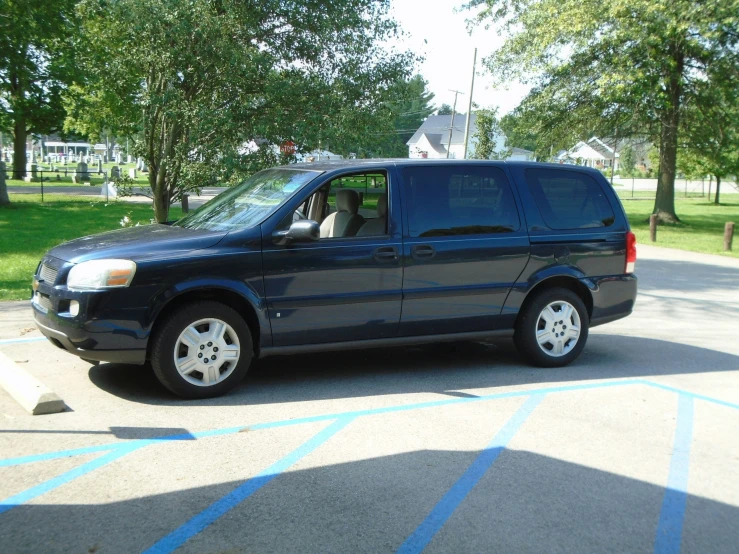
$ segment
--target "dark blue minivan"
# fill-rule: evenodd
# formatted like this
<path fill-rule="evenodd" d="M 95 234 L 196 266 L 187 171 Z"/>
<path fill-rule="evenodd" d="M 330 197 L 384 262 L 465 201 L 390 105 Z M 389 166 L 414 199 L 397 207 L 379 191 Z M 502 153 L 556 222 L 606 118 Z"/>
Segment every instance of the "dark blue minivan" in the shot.
<path fill-rule="evenodd" d="M 540 366 L 559 367 L 576 359 L 586 343 L 589 328 L 630 315 L 636 298 L 635 239 L 617 195 L 599 171 L 580 167 L 533 163 L 439 160 L 354 160 L 278 167 L 259 172 L 176 222 L 124 229 L 78 239 L 52 249 L 42 260 L 34 277 L 33 308 L 38 328 L 53 344 L 90 362 L 150 363 L 160 381 L 174 393 L 191 399 L 220 395 L 240 383 L 255 357 L 302 352 L 510 336 L 527 362 Z"/>

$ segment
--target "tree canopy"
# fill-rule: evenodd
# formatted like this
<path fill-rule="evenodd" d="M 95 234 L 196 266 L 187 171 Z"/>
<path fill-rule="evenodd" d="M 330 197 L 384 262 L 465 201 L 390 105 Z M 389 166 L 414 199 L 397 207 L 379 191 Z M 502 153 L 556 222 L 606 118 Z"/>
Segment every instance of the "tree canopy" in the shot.
<path fill-rule="evenodd" d="M 69 84 L 74 81 L 76 73 L 73 44 L 77 26 L 73 16 L 75 0 L 60 0 L 52 2 L 44 0 L 0 0 L 0 130 L 12 133 L 14 149 L 13 166 L 14 177 L 18 179 L 24 177 L 26 170 L 26 142 L 29 135 L 51 133 L 61 128 L 64 118 L 62 103 L 62 94 Z"/>
<path fill-rule="evenodd" d="M 438 108 L 438 109 L 436 113 L 438 115 L 451 115 L 453 111 L 453 109 L 451 105 L 444 103 Z"/>
<path fill-rule="evenodd" d="M 427 83 L 421 75 L 415 75 L 411 79 L 399 81 L 389 94 L 392 99 L 388 104 L 389 114 L 392 118 L 392 128 L 385 130 L 378 128 L 384 122 L 380 121 L 374 122 L 375 134 L 360 141 L 369 157 L 408 157 L 408 151 L 407 142 L 427 117 L 433 113 L 436 107 L 431 103 L 435 95 L 427 90 Z"/>
<path fill-rule="evenodd" d="M 135 138 L 135 152 L 147 161 L 157 221 L 165 221 L 171 204 L 185 192 L 215 181 L 235 181 L 248 172 L 278 161 L 273 147 L 289 139 L 304 150 L 320 146 L 346 152 L 375 128 L 375 121 L 392 121 L 388 98 L 396 83 L 409 77 L 413 57 L 409 53 L 389 51 L 382 45 L 397 32 L 395 21 L 388 17 L 388 0 L 309 0 L 298 3 L 270 0 L 255 3 L 238 0 L 81 0 L 78 10 L 84 26 L 85 54 L 80 60 L 89 78 L 67 95 L 67 127 L 92 136 L 107 127 L 114 135 Z"/>
<path fill-rule="evenodd" d="M 701 89 L 706 86 L 728 90 L 738 88 L 739 79 L 739 0 L 705 3 L 698 0 L 615 0 L 605 3 L 592 0 L 472 0 L 467 6 L 476 10 L 474 21 L 478 24 L 498 23 L 506 36 L 503 46 L 483 62 L 500 83 L 516 79 L 535 85 L 522 107 L 540 138 L 550 144 L 593 131 L 615 137 L 646 136 L 659 146 L 660 156 L 657 196 L 653 212 L 663 221 L 677 221 L 674 204 L 674 185 L 678 147 L 689 131 L 681 122 L 687 110 L 702 103 Z"/>
<path fill-rule="evenodd" d="M 476 118 L 475 120 L 476 130 L 473 136 L 476 142 L 471 158 L 485 160 L 498 160 L 507 158 L 509 153 L 508 149 L 499 150 L 496 148 L 497 144 L 496 137 L 502 133 L 500 125 L 497 115 L 497 108 L 479 110 L 475 112 Z"/>

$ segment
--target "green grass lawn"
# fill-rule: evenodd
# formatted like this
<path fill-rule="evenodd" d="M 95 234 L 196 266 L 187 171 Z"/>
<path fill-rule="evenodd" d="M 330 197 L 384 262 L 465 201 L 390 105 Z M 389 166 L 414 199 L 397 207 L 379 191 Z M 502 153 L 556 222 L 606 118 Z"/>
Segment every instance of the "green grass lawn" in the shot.
<path fill-rule="evenodd" d="M 732 252 L 723 252 L 723 242 L 724 226 L 726 222 L 733 221 L 739 225 L 739 198 L 734 195 L 725 195 L 726 201 L 717 206 L 705 198 L 676 198 L 676 212 L 681 220 L 680 224 L 658 226 L 656 243 L 650 242 L 648 219 L 654 204 L 653 198 L 641 197 L 630 200 L 630 190 L 628 195 L 620 194 L 632 228 L 637 237 L 637 244 L 648 244 L 705 253 L 725 255 L 739 258 L 739 236 L 735 236 Z"/>
<path fill-rule="evenodd" d="M 104 231 L 121 228 L 120 222 L 126 215 L 135 223 L 148 224 L 153 215 L 150 205 L 136 203 L 95 201 L 58 195 L 47 196 L 44 204 L 40 204 L 40 195 L 11 195 L 12 206 L 0 208 L 0 300 L 17 300 L 30 298 L 31 279 L 41 257 L 51 248 L 68 240 Z M 181 209 L 173 206 L 170 212 L 173 220 L 181 216 Z"/>

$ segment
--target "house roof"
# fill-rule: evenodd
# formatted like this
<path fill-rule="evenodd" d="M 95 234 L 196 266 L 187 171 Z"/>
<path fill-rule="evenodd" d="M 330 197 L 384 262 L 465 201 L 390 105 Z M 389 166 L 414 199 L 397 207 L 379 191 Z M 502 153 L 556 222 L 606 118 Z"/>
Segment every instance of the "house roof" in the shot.
<path fill-rule="evenodd" d="M 596 137 L 592 137 L 588 142 L 588 146 L 597 152 L 605 159 L 609 160 L 613 159 L 614 155 L 614 149 L 602 140 Z"/>
<path fill-rule="evenodd" d="M 522 148 L 514 147 L 510 149 L 512 154 L 532 154 L 535 152 L 528 150 Z"/>
<path fill-rule="evenodd" d="M 425 134 L 432 145 L 439 145 L 444 148 L 438 152 L 446 152 L 446 146 L 449 141 L 449 130 L 451 125 L 453 128 L 451 145 L 459 145 L 464 143 L 464 134 L 467 118 L 467 114 L 455 114 L 453 127 L 451 124 L 452 120 L 452 115 L 432 115 L 427 118 L 406 144 L 410 146 L 417 144 Z M 472 113 L 470 120 L 470 127 L 469 132 L 470 136 L 474 135 L 476 131 L 476 114 Z M 434 137 L 434 142 L 428 137 L 438 136 L 438 140 Z"/>

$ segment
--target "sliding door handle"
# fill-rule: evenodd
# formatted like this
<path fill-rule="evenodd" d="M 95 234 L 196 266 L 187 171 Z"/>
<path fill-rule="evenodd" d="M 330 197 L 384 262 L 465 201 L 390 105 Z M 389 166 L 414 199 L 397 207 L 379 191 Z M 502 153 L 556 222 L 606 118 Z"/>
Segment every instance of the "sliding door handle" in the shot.
<path fill-rule="evenodd" d="M 411 254 L 414 259 L 426 259 L 433 258 L 436 253 L 435 249 L 429 245 L 414 245 L 411 249 Z"/>

